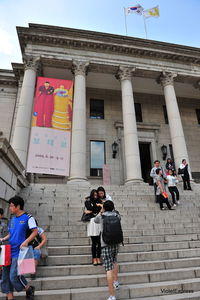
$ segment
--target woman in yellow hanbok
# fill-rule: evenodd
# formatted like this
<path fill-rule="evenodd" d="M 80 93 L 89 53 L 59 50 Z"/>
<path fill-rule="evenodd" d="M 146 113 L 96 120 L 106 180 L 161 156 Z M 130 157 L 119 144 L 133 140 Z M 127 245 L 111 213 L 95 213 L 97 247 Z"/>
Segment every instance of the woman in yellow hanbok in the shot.
<path fill-rule="evenodd" d="M 71 130 L 72 112 L 72 99 L 67 89 L 65 89 L 64 85 L 60 85 L 60 87 L 54 90 L 54 112 L 52 118 L 52 126 L 54 129 L 65 130 Z"/>

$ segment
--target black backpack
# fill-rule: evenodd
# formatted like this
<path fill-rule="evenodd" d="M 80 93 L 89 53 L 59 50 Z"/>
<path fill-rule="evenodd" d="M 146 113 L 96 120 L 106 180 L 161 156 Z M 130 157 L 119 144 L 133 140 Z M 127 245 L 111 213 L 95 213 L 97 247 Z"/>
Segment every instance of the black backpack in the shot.
<path fill-rule="evenodd" d="M 30 245 L 34 248 L 33 249 L 39 245 L 42 241 L 42 239 L 40 235 L 38 233 L 35 238 L 27 245 L 31 246 Z M 26 232 L 26 239 L 32 234 L 32 230 L 28 228 Z M 28 215 L 29 219 L 33 216 L 32 215 L 27 213 L 26 214 Z M 38 223 L 36 219 L 35 220 L 37 227 L 38 225 Z"/>
<path fill-rule="evenodd" d="M 119 214 L 115 213 L 117 214 L 109 216 L 103 215 L 102 214 L 103 222 L 103 227 L 102 238 L 105 244 L 110 245 L 123 243 L 123 232 L 122 230 L 120 218 L 118 216 Z"/>

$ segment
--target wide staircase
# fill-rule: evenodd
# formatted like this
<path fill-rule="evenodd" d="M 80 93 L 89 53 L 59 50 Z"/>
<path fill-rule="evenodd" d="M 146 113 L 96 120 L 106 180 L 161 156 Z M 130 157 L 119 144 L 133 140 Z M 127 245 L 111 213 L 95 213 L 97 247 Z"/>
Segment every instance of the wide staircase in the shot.
<path fill-rule="evenodd" d="M 121 248 L 118 258 L 119 266 L 119 279 L 121 287 L 117 294 L 117 299 L 151 300 L 186 299 L 200 299 L 200 186 L 193 183 L 193 191 L 182 191 L 182 186 L 178 187 L 181 194 L 180 205 L 173 211 L 161 211 L 154 201 L 153 188 L 144 184 L 129 187 L 121 186 L 110 186 L 106 188 L 108 192 L 112 197 L 116 208 L 121 213 L 123 229 L 125 237 L 124 244 Z M 65 185 L 34 184 L 20 192 L 22 196 L 26 201 L 26 209 L 36 217 L 41 227 L 45 228 L 48 236 L 48 246 L 49 254 L 47 266 L 39 266 L 37 273 L 37 279 L 32 282 L 36 289 L 35 300 L 95 300 L 106 300 L 108 295 L 104 267 L 100 266 L 95 267 L 91 263 L 91 251 L 90 240 L 86 234 L 86 224 L 80 222 L 85 197 L 89 194 L 90 189 Z M 24 299 L 24 293 L 19 293 L 16 299 Z M 1 293 L 0 299 L 4 299 Z"/>

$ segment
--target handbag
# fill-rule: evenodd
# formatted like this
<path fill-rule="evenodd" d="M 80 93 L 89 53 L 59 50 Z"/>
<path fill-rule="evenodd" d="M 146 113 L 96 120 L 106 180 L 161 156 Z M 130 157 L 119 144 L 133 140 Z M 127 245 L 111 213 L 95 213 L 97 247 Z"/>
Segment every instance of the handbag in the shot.
<path fill-rule="evenodd" d="M 25 247 L 21 248 L 19 253 L 18 260 L 18 275 L 31 274 L 35 273 L 36 272 L 35 265 L 34 255 L 32 246 L 27 246 L 29 247 Z"/>
<path fill-rule="evenodd" d="M 87 215 L 84 211 L 83 214 L 81 218 L 81 221 L 85 223 L 85 222 L 89 222 L 91 219 L 92 217 L 93 219 L 93 213 L 88 214 Z"/>
<path fill-rule="evenodd" d="M 184 168 L 180 169 L 182 168 L 178 168 L 178 175 L 180 175 L 184 174 Z"/>
<path fill-rule="evenodd" d="M 1 245 L 0 248 L 0 266 L 9 266 L 11 263 L 11 246 L 9 245 Z"/>

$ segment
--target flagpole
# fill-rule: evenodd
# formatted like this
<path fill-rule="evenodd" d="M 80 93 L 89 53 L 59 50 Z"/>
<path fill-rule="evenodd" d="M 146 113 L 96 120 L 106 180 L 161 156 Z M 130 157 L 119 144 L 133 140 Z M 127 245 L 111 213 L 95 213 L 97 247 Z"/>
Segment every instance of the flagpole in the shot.
<path fill-rule="evenodd" d="M 144 15 L 143 14 L 144 25 L 146 37 L 147 40 L 147 32 L 146 19 Z"/>
<path fill-rule="evenodd" d="M 127 23 L 126 14 L 126 10 L 124 6 L 124 10 L 125 24 L 126 36 L 128 35 L 127 28 Z"/>

